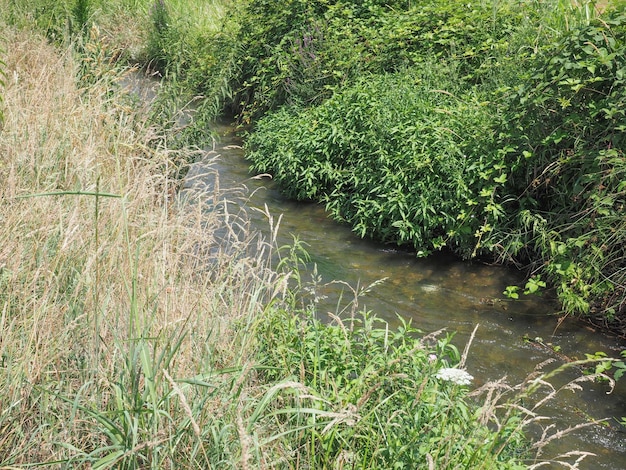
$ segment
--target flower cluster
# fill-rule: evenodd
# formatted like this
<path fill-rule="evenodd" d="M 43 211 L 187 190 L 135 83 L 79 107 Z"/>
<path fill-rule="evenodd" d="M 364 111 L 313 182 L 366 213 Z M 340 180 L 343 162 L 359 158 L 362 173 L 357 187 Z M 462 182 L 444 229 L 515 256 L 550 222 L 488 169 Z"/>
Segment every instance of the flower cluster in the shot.
<path fill-rule="evenodd" d="M 458 385 L 469 385 L 474 377 L 464 370 L 455 368 L 442 368 L 437 372 L 436 377 L 442 380 L 451 382 Z"/>

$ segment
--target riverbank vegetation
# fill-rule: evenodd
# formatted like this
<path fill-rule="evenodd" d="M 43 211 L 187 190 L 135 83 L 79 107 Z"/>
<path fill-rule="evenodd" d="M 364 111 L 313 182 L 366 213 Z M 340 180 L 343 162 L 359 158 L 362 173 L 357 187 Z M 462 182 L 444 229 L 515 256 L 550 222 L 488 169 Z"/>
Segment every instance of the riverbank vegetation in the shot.
<path fill-rule="evenodd" d="M 153 109 L 164 123 L 170 122 L 171 109 L 195 102 L 196 122 L 175 131 L 175 140 L 185 144 L 206 137 L 207 123 L 222 113 L 252 126 L 247 148 L 254 171 L 272 174 L 290 197 L 324 203 L 332 216 L 351 225 L 357 235 L 413 248 L 420 257 L 445 249 L 462 257 L 514 265 L 528 272 L 529 284 L 509 287 L 505 294 L 512 298 L 546 287 L 554 290 L 566 314 L 582 316 L 596 325 L 624 336 L 626 330 L 623 210 L 624 81 L 624 2 L 577 0 L 473 2 L 341 1 L 294 1 L 278 3 L 258 0 L 241 2 L 136 2 L 129 26 L 146 46 L 132 45 L 114 18 L 128 6 L 82 1 L 76 8 L 57 6 L 75 19 L 64 23 L 50 18 L 50 9 L 22 11 L 16 17 L 29 18 L 54 39 L 90 15 L 77 13 L 82 9 L 97 10 L 104 36 L 113 44 L 113 53 L 147 65 L 168 78 L 169 94 Z"/>
<path fill-rule="evenodd" d="M 303 1 L 275 2 L 257 1 L 208 3 L 218 19 L 208 23 L 204 14 L 194 15 L 195 2 L 154 2 L 145 16 L 147 47 L 135 55 L 167 76 L 178 99 L 200 96 L 196 126 L 189 126 L 182 135 L 196 139 L 211 118 L 224 112 L 252 126 L 247 146 L 254 171 L 272 174 L 290 197 L 324 203 L 332 217 L 350 224 L 359 236 L 410 247 L 421 257 L 445 249 L 465 258 L 515 265 L 529 274 L 526 288 L 511 286 L 506 293 L 511 298 L 546 287 L 554 290 L 566 314 L 582 316 L 597 325 L 622 335 L 626 334 L 623 206 L 625 25 L 624 1 L 483 1 L 466 3 L 433 1 Z"/>
<path fill-rule="evenodd" d="M 435 2 L 368 4 L 367 8 L 354 7 L 348 14 L 356 20 L 337 19 L 352 30 L 330 27 L 322 32 L 308 10 L 288 40 L 282 30 L 280 43 L 260 60 L 282 65 L 280 72 L 259 74 L 262 84 L 243 88 L 255 98 L 242 101 L 241 116 L 264 114 L 248 140 L 249 155 L 256 171 L 273 174 L 291 197 L 323 202 L 334 218 L 350 223 L 356 233 L 388 243 L 411 246 L 420 255 L 448 249 L 467 259 L 477 258 L 516 265 L 528 271 L 532 287 L 546 284 L 554 288 L 566 314 L 582 315 L 623 335 L 626 299 L 624 271 L 624 81 L 626 42 L 624 8 L 616 3 L 600 14 L 591 1 L 572 9 L 560 2 L 478 2 L 461 6 Z M 331 7 L 316 16 L 324 26 L 336 12 Z M 351 60 L 333 58 L 336 51 L 359 51 Z M 258 42 L 272 42 L 274 32 L 259 31 Z M 321 76 L 330 81 L 322 88 L 316 80 Z M 268 84 L 278 75 L 274 88 Z"/>
<path fill-rule="evenodd" d="M 286 251 L 250 232 L 236 193 L 182 186 L 180 179 L 191 159 L 212 155 L 185 144 L 202 124 L 200 119 L 181 131 L 166 103 L 189 101 L 183 89 L 203 76 L 206 83 L 193 92 L 218 92 L 197 111 L 208 116 L 227 106 L 243 119 L 254 119 L 277 107 L 282 98 L 264 84 L 260 96 L 245 87 L 260 70 L 234 88 L 235 72 L 243 68 L 241 43 L 225 49 L 217 45 L 244 33 L 230 7 L 251 21 L 274 1 L 250 10 L 228 2 L 52 2 L 0 2 L 4 79 L 0 141 L 0 219 L 4 225 L 0 238 L 0 468 L 43 466 L 47 468 L 391 468 L 537 468 L 562 459 L 573 469 L 588 454 L 582 449 L 560 456 L 547 456 L 546 447 L 565 433 L 542 422 L 541 407 L 560 390 L 576 390 L 580 383 L 598 378 L 592 373 L 555 387 L 549 382 L 561 368 L 547 372 L 543 363 L 523 384 L 475 383 L 464 367 L 469 348 L 461 353 L 444 333 L 425 335 L 406 323 L 394 330 L 348 301 L 325 324 L 316 320 L 314 287 L 298 269 L 305 254 L 295 247 Z M 433 97 L 439 105 L 431 117 L 438 126 L 450 110 L 458 111 L 460 123 L 429 138 L 442 149 L 466 149 L 454 134 L 470 128 L 477 136 L 493 122 L 489 106 L 464 88 L 441 87 L 455 79 L 447 64 L 439 63 L 404 83 L 409 71 L 389 71 L 368 81 L 348 80 L 346 71 L 323 78 L 322 96 L 303 94 L 291 106 L 258 122 L 259 134 L 289 112 L 296 123 L 310 112 L 331 120 L 333 108 L 354 101 L 371 138 L 378 138 L 369 94 L 375 90 L 397 107 L 390 117 L 407 119 L 413 114 L 383 92 L 391 85 L 407 94 L 406 105 Z M 171 79 L 170 98 L 157 101 L 153 116 L 138 111 L 138 103 L 122 90 L 127 64 L 137 60 L 151 64 Z M 229 59 L 230 68 L 208 80 L 212 58 Z M 411 92 L 409 84 L 434 83 L 443 76 L 453 77 L 436 89 Z M 534 443 L 525 438 L 526 427 L 546 424 L 546 432 Z M 333 61 L 349 63 L 349 51 L 338 49 Z M 286 2 L 308 14 L 314 3 Z M 479 181 L 458 190 L 464 202 Z M 442 160 L 432 155 L 433 165 L 452 174 Z M 190 10 L 212 14 L 192 22 Z M 415 121 L 427 134 L 437 127 Z M 391 150 L 378 151 L 396 166 Z M 207 49 L 197 56 L 189 43 Z M 280 223 L 267 214 L 275 231 Z M 286 137 L 298 131 L 286 125 Z M 208 60 L 202 73 L 198 59 Z M 408 140 L 411 130 L 398 128 Z M 397 57 L 412 62 L 400 49 Z M 609 359 L 594 360 L 607 368 Z M 428 174 L 417 164 L 415 174 Z M 502 174 L 487 173 L 494 182 Z"/>

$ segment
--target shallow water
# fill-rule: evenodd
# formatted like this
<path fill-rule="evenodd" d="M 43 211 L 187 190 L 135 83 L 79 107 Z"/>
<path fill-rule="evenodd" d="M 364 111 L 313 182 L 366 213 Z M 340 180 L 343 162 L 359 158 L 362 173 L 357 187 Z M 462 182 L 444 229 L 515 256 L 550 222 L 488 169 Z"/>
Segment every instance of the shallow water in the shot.
<path fill-rule="evenodd" d="M 320 313 L 336 313 L 341 307 L 340 299 L 351 299 L 352 295 L 344 284 L 331 282 L 337 280 L 362 287 L 374 284 L 359 301 L 359 308 L 365 308 L 394 325 L 401 317 L 427 333 L 442 329 L 455 333 L 454 342 L 460 350 L 464 348 L 475 326 L 479 325 L 468 356 L 467 369 L 475 377 L 474 386 L 506 376 L 509 384 L 521 383 L 543 360 L 554 359 L 557 366 L 564 358 L 583 359 L 585 353 L 605 352 L 615 358 L 626 346 L 623 341 L 606 337 L 573 320 L 558 321 L 558 305 L 548 298 L 524 297 L 517 301 L 508 301 L 502 294 L 506 285 L 522 285 L 522 274 L 514 270 L 472 262 L 462 262 L 450 256 L 436 255 L 420 260 L 412 253 L 357 238 L 348 227 L 330 220 L 319 205 L 298 203 L 284 199 L 269 178 L 253 179 L 249 173 L 240 141 L 226 124 L 215 129 L 221 136 L 214 150 L 207 151 L 207 159 L 196 162 L 189 171 L 187 187 L 213 185 L 217 170 L 221 189 L 238 189 L 253 229 L 269 233 L 267 217 L 257 210 L 267 205 L 276 222 L 281 216 L 277 245 L 292 244 L 294 235 L 304 244 L 311 258 L 310 271 L 315 264 L 321 279 L 316 291 Z M 550 445 L 544 457 L 572 451 L 587 451 L 597 455 L 583 460 L 580 469 L 626 469 L 626 430 L 614 420 L 626 415 L 626 377 L 609 396 L 607 384 L 586 383 L 582 391 L 564 391 L 539 412 L 551 418 L 562 429 L 592 419 L 612 418 L 608 424 L 591 426 L 574 432 Z M 558 349 L 559 353 L 524 339 L 539 338 Z M 565 468 L 555 464 L 547 468 Z"/>

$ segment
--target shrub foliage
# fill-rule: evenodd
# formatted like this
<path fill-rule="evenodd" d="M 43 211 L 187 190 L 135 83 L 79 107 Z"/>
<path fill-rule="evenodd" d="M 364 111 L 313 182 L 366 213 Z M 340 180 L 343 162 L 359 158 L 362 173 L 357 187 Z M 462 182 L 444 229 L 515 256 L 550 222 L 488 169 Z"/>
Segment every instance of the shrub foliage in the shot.
<path fill-rule="evenodd" d="M 353 78 L 329 87 L 329 97 L 317 104 L 302 99 L 259 120 L 247 142 L 254 169 L 273 174 L 290 197 L 323 201 L 334 216 L 351 224 L 357 234 L 413 247 L 420 256 L 445 247 L 467 258 L 481 256 L 526 267 L 531 274 L 546 278 L 554 286 L 566 312 L 610 320 L 623 321 L 626 292 L 624 286 L 624 133 L 625 17 L 619 4 L 599 18 L 572 16 L 561 22 L 538 5 L 470 6 L 452 9 L 446 4 L 427 3 L 399 9 L 379 7 L 375 16 L 360 15 L 351 25 L 358 29 L 365 63 Z M 513 51 L 519 51 L 515 61 L 506 58 Z M 287 100 L 279 100 L 264 107 L 268 109 Z"/>
<path fill-rule="evenodd" d="M 626 298 L 624 270 L 626 266 L 624 221 L 626 122 L 626 15 L 613 15 L 573 31 L 536 58 L 533 76 L 516 87 L 509 96 L 501 145 L 509 145 L 510 154 L 507 163 L 511 175 L 507 190 L 517 197 L 507 212 L 511 214 L 510 223 L 522 236 L 512 252 L 516 256 L 520 249 L 531 249 L 531 261 L 538 267 L 545 264 L 545 270 L 556 285 L 567 310 L 579 312 L 601 312 L 611 317 L 624 310 Z"/>
<path fill-rule="evenodd" d="M 262 120 L 248 141 L 256 171 L 271 172 L 290 197 L 309 200 L 322 200 L 336 218 L 349 222 L 360 236 L 368 236 L 387 243 L 410 244 L 423 255 L 448 245 L 468 258 L 475 249 L 475 231 L 485 229 L 485 219 L 497 217 L 499 209 L 493 202 L 493 192 L 502 184 L 497 182 L 501 172 L 488 157 L 476 161 L 467 154 L 479 150 L 467 147 L 492 124 L 489 109 L 474 96 L 465 94 L 457 96 L 439 87 L 449 71 L 433 67 L 420 72 L 384 75 L 361 81 L 317 107 L 295 113 L 290 109 L 284 109 Z"/>

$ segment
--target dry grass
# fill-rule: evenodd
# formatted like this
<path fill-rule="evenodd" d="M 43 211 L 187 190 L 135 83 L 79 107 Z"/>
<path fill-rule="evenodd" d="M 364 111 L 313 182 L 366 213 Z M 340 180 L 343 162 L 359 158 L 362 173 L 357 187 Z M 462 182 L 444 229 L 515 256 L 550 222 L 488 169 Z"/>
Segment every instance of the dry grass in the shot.
<path fill-rule="evenodd" d="M 172 197 L 175 182 L 168 180 L 169 170 L 190 156 L 166 150 L 166 143 L 111 90 L 111 71 L 103 70 L 100 79 L 81 89 L 78 67 L 70 51 L 57 51 L 42 38 L 4 28 L 8 53 L 6 57 L 5 121 L 0 140 L 0 309 L 0 466 L 68 459 L 80 449 L 95 449 L 107 441 L 85 417 L 73 420 L 82 406 L 105 410 L 114 406 L 116 380 L 134 366 L 130 354 L 140 339 L 155 358 L 139 361 L 143 372 L 135 374 L 141 392 L 151 380 L 157 393 L 169 394 L 174 380 L 209 372 L 221 366 L 236 366 L 246 361 L 244 340 L 231 331 L 232 322 L 249 321 L 272 294 L 275 276 L 250 254 L 251 238 L 228 237 L 221 209 L 224 195 L 194 193 L 197 204 L 184 203 Z M 176 411 L 168 408 L 174 427 L 190 413 L 183 389 L 174 387 L 174 394 L 181 399 Z M 145 370 L 147 361 L 164 368 L 149 377 Z M 160 353 L 176 349 L 168 361 L 157 362 Z M 168 430 L 158 429 L 149 438 L 156 442 Z M 148 438 L 134 445 L 151 446 Z M 214 211 L 207 211 L 205 201 L 213 203 Z M 215 238 L 219 231 L 229 240 Z"/>

